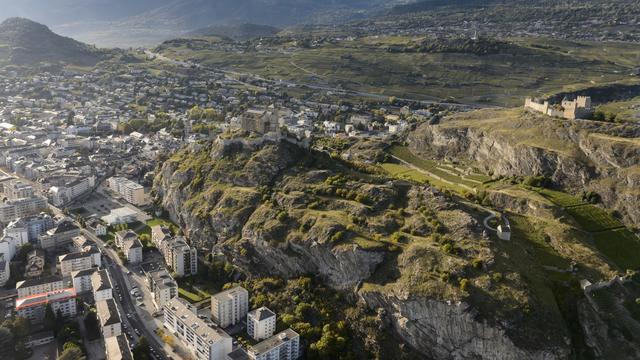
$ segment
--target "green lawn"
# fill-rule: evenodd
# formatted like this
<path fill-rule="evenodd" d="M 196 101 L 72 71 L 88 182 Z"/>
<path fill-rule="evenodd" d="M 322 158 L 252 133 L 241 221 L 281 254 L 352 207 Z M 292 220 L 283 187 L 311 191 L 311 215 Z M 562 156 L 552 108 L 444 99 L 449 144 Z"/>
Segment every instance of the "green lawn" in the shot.
<path fill-rule="evenodd" d="M 196 303 L 204 300 L 205 299 L 197 294 L 190 292 L 185 289 L 180 287 L 178 290 L 179 296 L 184 299 L 185 299 L 191 303 Z"/>
<path fill-rule="evenodd" d="M 593 235 L 594 242 L 599 251 L 601 252 L 623 269 L 636 269 L 640 268 L 640 239 L 628 230 L 624 228 L 595 233 Z"/>
<path fill-rule="evenodd" d="M 394 177 L 425 184 L 428 183 L 442 190 L 449 190 L 461 194 L 469 191 L 465 188 L 448 183 L 429 176 L 404 164 L 385 163 L 380 165 L 384 170 Z"/>

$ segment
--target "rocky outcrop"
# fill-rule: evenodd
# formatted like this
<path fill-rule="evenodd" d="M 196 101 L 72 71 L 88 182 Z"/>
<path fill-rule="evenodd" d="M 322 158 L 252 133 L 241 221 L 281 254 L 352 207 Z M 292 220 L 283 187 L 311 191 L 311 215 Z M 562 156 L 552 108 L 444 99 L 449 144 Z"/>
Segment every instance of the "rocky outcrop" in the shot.
<path fill-rule="evenodd" d="M 481 237 L 482 226 L 473 216 L 434 188 L 385 179 L 341 176 L 330 158 L 288 144 L 269 141 L 226 140 L 191 145 L 177 153 L 163 165 L 156 177 L 154 185 L 156 200 L 182 228 L 187 238 L 205 254 L 209 252 L 220 253 L 238 269 L 250 277 L 276 276 L 288 279 L 312 273 L 333 289 L 353 295 L 355 290 L 368 309 L 381 314 L 400 339 L 428 359 L 567 359 L 571 347 L 565 340 L 566 329 L 561 319 L 535 300 L 537 296 L 529 291 L 525 278 L 507 273 L 498 293 L 488 274 L 498 260 L 491 243 Z M 535 310 L 555 330 L 547 332 L 533 331 L 526 316 L 518 316 L 521 307 Z M 485 307 L 476 306 L 458 283 L 465 277 L 470 278 Z M 510 305 L 510 313 L 492 311 L 503 307 L 502 301 Z M 473 260 L 480 260 L 484 270 L 472 269 Z M 386 290 L 370 289 L 373 283 Z M 443 274 L 453 277 L 451 281 L 441 278 Z"/>
<path fill-rule="evenodd" d="M 634 138 L 624 137 L 626 128 L 608 124 L 601 124 L 597 127 L 587 122 L 560 121 L 519 110 L 510 109 L 498 111 L 480 111 L 452 116 L 435 125 L 423 124 L 408 138 L 410 148 L 421 156 L 468 161 L 485 172 L 497 176 L 521 176 L 542 175 L 550 177 L 556 184 L 575 192 L 590 190 L 600 194 L 605 205 L 622 213 L 627 223 L 635 227 L 640 224 L 640 209 L 634 205 L 640 202 L 640 195 L 635 191 L 640 183 L 640 143 Z"/>
<path fill-rule="evenodd" d="M 483 359 L 523 360 L 532 359 L 540 360 L 563 359 L 569 358 L 568 339 L 565 346 L 554 346 L 550 344 L 542 348 L 528 350 L 524 348 L 516 346 L 504 330 L 477 319 L 475 311 L 466 304 L 461 302 L 452 303 L 425 298 L 416 298 L 409 294 L 405 294 L 402 298 L 395 296 L 384 295 L 378 292 L 367 292 L 361 291 L 360 296 L 370 306 L 379 307 L 386 310 L 386 317 L 391 324 L 395 332 L 415 348 L 430 358 L 437 359 L 458 359 L 462 360 Z"/>

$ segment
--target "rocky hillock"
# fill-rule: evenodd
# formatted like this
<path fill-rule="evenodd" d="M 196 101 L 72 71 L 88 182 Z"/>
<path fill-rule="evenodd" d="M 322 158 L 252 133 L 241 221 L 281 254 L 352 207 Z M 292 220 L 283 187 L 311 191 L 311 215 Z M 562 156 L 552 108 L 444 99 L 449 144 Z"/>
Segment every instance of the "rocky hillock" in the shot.
<path fill-rule="evenodd" d="M 288 279 L 312 275 L 346 297 L 354 307 L 359 303 L 379 320 L 382 328 L 425 358 L 442 359 L 566 359 L 574 350 L 574 335 L 555 296 L 557 286 L 564 286 L 573 276 L 562 275 L 558 281 L 550 279 L 539 258 L 540 246 L 526 242 L 510 243 L 483 236 L 482 220 L 488 213 L 450 197 L 431 187 L 392 179 L 370 166 L 361 166 L 319 151 L 305 150 L 287 142 L 274 142 L 256 138 L 230 137 L 187 146 L 166 161 L 156 176 L 154 190 L 157 205 L 167 210 L 174 221 L 180 225 L 188 239 L 203 252 L 219 254 L 251 280 L 271 276 Z M 558 243 L 559 251 L 553 261 L 567 267 L 580 244 L 570 239 L 572 232 L 557 229 L 545 234 L 551 247 Z M 581 248 L 577 278 L 602 279 L 610 275 L 607 263 Z M 361 338 L 366 352 L 363 357 L 379 356 L 380 341 Z M 363 324 L 357 321 L 350 325 L 356 334 Z M 351 148 L 368 148 L 358 143 Z"/>
<path fill-rule="evenodd" d="M 640 226 L 640 195 L 637 191 L 640 181 L 640 144 L 637 126 L 585 121 L 569 121 L 551 118 L 519 109 L 485 110 L 457 114 L 444 119 L 438 125 L 423 124 L 407 139 L 413 151 L 426 157 L 444 158 L 471 163 L 486 173 L 496 176 L 528 176 L 543 175 L 551 178 L 556 185 L 577 194 L 583 191 L 592 191 L 600 195 L 602 202 L 607 208 L 616 210 L 623 214 L 626 224 L 633 228 Z"/>

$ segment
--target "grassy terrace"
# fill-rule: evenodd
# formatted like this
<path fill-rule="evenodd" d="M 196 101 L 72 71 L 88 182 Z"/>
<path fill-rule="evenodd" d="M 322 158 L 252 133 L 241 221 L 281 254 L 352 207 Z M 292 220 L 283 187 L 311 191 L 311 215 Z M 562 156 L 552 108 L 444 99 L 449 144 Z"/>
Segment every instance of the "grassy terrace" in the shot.
<path fill-rule="evenodd" d="M 595 247 L 615 263 L 622 269 L 636 269 L 640 267 L 640 239 L 630 231 L 618 220 L 613 217 L 604 210 L 594 205 L 584 203 L 583 201 L 568 194 L 547 189 L 543 189 L 538 192 L 559 206 L 563 207 L 567 213 L 575 219 L 581 229 L 591 233 Z"/>
<path fill-rule="evenodd" d="M 436 162 L 431 160 L 422 159 L 415 155 L 406 147 L 405 146 L 392 146 L 389 151 L 392 155 L 414 166 L 431 174 L 445 182 L 449 182 L 454 184 L 458 184 L 472 188 L 478 187 L 482 182 L 490 180 L 490 177 L 476 174 L 470 179 L 451 166 L 444 165 L 440 165 Z"/>

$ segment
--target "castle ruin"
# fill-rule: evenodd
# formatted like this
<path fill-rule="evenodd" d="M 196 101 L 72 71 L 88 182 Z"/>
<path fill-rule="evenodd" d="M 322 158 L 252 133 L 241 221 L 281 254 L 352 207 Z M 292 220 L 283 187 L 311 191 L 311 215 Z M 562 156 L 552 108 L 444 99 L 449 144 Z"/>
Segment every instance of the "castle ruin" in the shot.
<path fill-rule="evenodd" d="M 536 99 L 530 98 L 526 98 L 524 108 L 545 114 L 549 116 L 558 117 L 572 120 L 582 118 L 587 118 L 592 116 L 593 110 L 590 97 L 586 96 L 579 96 L 574 100 L 569 100 L 566 98 L 562 100 L 561 104 L 552 105 L 547 101 L 542 102 Z"/>

